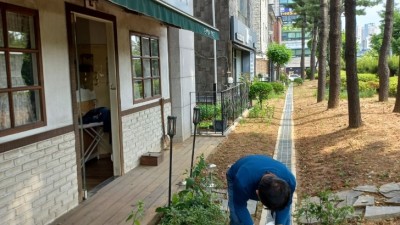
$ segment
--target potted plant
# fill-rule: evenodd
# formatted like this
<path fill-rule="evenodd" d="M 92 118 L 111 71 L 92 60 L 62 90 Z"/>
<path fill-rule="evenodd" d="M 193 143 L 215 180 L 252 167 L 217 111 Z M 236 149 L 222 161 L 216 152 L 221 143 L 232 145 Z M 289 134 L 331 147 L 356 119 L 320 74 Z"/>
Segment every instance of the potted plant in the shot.
<path fill-rule="evenodd" d="M 223 117 L 222 112 L 221 104 L 217 104 L 216 106 L 215 104 L 215 117 L 213 123 L 213 125 L 214 131 L 219 132 L 223 132 L 227 127 L 227 117 L 225 114 Z"/>

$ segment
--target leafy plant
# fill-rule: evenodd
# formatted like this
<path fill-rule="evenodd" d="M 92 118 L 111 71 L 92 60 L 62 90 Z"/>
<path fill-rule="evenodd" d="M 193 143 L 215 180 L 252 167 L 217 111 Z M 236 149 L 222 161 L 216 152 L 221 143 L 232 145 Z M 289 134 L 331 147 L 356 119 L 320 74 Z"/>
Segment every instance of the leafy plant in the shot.
<path fill-rule="evenodd" d="M 309 223 L 317 221 L 319 224 L 326 225 L 334 225 L 343 224 L 346 222 L 346 218 L 354 212 L 354 208 L 352 206 L 348 206 L 338 207 L 339 200 L 338 196 L 333 194 L 329 191 L 324 191 L 319 193 L 319 202 L 314 202 L 308 197 L 304 200 L 301 206 L 297 206 L 294 215 L 297 223 L 300 224 Z"/>
<path fill-rule="evenodd" d="M 127 223 L 130 220 L 132 220 L 132 225 L 140 225 L 140 219 L 143 217 L 144 213 L 144 203 L 141 199 L 137 204 L 136 206 L 136 210 L 132 210 L 128 216 L 126 220 Z"/>
<path fill-rule="evenodd" d="M 301 78 L 296 78 L 296 80 L 295 78 L 293 82 L 298 85 L 302 85 L 303 83 L 303 79 Z"/>
<path fill-rule="evenodd" d="M 274 82 L 269 83 L 272 85 L 274 93 L 276 94 L 280 94 L 284 93 L 285 89 L 284 85 L 282 83 Z"/>
<path fill-rule="evenodd" d="M 266 100 L 273 90 L 273 88 L 271 84 L 264 82 L 255 82 L 250 86 L 249 97 L 251 100 L 256 99 L 262 108 L 262 104 L 263 100 Z"/>
<path fill-rule="evenodd" d="M 227 222 L 227 215 L 220 209 L 220 204 L 215 201 L 209 187 L 212 181 L 207 170 L 207 165 L 202 154 L 198 162 L 194 167 L 192 171 L 192 177 L 186 178 L 186 188 L 178 193 L 173 194 L 170 206 L 156 208 L 156 212 L 161 213 L 162 217 L 160 223 L 162 225 L 201 225 L 205 224 L 220 225 L 225 225 Z"/>

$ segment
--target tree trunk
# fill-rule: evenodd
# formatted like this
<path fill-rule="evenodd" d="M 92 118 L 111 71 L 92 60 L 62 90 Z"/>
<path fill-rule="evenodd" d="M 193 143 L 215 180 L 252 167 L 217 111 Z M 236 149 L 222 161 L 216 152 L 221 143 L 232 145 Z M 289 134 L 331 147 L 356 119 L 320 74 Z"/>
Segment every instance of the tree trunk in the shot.
<path fill-rule="evenodd" d="M 317 102 L 319 102 L 323 101 L 325 97 L 326 81 L 326 67 L 327 49 L 328 27 L 328 7 L 327 0 L 320 0 L 320 8 L 321 6 L 320 13 L 321 21 L 320 25 L 319 44 L 319 54 L 318 59 L 319 63 L 318 76 L 318 89 Z"/>
<path fill-rule="evenodd" d="M 390 73 L 388 63 L 388 58 L 393 27 L 393 16 L 394 4 L 394 0 L 386 0 L 386 7 L 385 20 L 382 43 L 379 54 L 378 74 L 379 78 L 379 101 L 388 101 L 389 85 L 389 79 Z"/>
<path fill-rule="evenodd" d="M 316 55 L 317 46 L 318 40 L 317 42 L 318 34 L 318 23 L 317 19 L 314 19 L 314 23 L 312 33 L 312 43 L 311 52 L 310 67 L 311 71 L 310 80 L 314 80 L 315 78 L 315 73 L 316 67 L 315 69 L 316 61 L 315 59 Z"/>
<path fill-rule="evenodd" d="M 330 84 L 329 93 L 328 108 L 335 108 L 339 106 L 339 98 L 341 86 L 340 73 L 340 61 L 341 57 L 340 53 L 341 49 L 341 0 L 331 0 L 330 7 L 330 30 L 329 34 L 330 46 L 330 61 L 329 65 L 330 71 Z"/>
<path fill-rule="evenodd" d="M 348 97 L 348 104 L 349 126 L 351 128 L 356 128 L 360 127 L 362 123 L 360 107 L 359 90 L 357 72 L 356 47 L 356 0 L 345 0 L 345 10 L 346 22 L 345 26 L 346 34 L 345 52 L 346 70 L 346 78 Z"/>
<path fill-rule="evenodd" d="M 300 75 L 303 80 L 305 79 L 305 38 L 306 20 L 306 14 L 304 14 L 302 23 L 301 32 L 302 37 L 301 44 L 301 60 L 300 64 L 301 68 Z"/>

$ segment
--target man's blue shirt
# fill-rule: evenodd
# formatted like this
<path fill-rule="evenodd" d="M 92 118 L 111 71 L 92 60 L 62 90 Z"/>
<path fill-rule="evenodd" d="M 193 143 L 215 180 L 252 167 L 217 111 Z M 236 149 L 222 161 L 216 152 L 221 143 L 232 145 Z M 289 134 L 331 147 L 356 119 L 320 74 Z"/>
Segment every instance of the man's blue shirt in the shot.
<path fill-rule="evenodd" d="M 291 190 L 291 197 L 285 209 L 276 212 L 276 224 L 286 224 L 286 222 L 281 220 L 287 220 L 284 215 L 289 214 L 292 201 L 293 192 L 295 191 L 296 183 L 295 178 L 288 168 L 282 163 L 264 155 L 250 155 L 240 159 L 228 169 L 227 175 L 233 182 L 233 187 L 234 197 L 233 202 L 235 209 L 237 215 L 243 224 L 247 225 L 254 224 L 247 209 L 247 201 L 250 199 L 258 201 L 259 200 L 256 192 L 259 183 L 262 177 L 267 173 L 271 173 L 282 179 L 288 183 Z"/>

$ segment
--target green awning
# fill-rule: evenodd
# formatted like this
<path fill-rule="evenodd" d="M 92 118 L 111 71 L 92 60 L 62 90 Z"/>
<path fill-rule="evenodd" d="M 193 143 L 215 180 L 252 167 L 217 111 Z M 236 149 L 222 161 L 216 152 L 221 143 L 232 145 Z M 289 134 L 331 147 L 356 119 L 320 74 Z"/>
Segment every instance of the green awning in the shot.
<path fill-rule="evenodd" d="M 153 17 L 168 24 L 178 27 L 182 29 L 189 30 L 194 32 L 219 41 L 219 30 L 208 24 L 203 22 L 184 12 L 170 5 L 159 0 L 109 0 L 109 1 L 133 11 L 135 11 L 148 16 Z"/>

